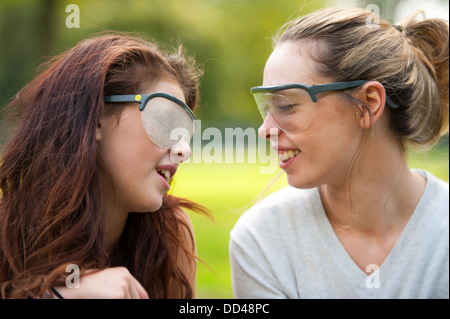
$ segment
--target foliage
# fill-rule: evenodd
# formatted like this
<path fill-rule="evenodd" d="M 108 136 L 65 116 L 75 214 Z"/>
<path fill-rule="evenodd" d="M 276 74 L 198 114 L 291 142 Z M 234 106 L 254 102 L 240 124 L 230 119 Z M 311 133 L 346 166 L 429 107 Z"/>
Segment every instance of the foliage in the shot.
<path fill-rule="evenodd" d="M 271 38 L 280 26 L 301 13 L 306 13 L 323 6 L 323 1 L 313 1 L 308 5 L 303 1 L 281 0 L 276 1 L 270 0 L 132 0 L 128 1 L 116 0 L 67 0 L 63 1 L 51 0 L 30 0 L 26 1 L 2 0 L 0 6 L 0 105 L 4 105 L 9 99 L 35 75 L 37 66 L 51 56 L 69 48 L 78 42 L 96 33 L 110 30 L 128 32 L 151 39 L 170 47 L 175 47 L 181 42 L 203 67 L 205 72 L 202 82 L 200 118 L 214 123 L 221 122 L 230 127 L 255 124 L 259 117 L 248 89 L 261 83 L 264 64 L 271 51 Z M 77 4 L 80 10 L 80 28 L 66 28 L 66 19 L 70 13 L 66 13 L 66 6 L 72 3 Z"/>

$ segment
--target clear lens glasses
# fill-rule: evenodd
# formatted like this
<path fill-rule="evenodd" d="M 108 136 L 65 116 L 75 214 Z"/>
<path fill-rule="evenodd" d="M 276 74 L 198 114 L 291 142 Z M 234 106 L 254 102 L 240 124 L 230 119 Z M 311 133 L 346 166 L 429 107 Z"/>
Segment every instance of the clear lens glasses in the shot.
<path fill-rule="evenodd" d="M 315 104 L 318 100 L 317 94 L 322 92 L 339 91 L 358 88 L 368 82 L 367 80 L 354 80 L 356 81 L 339 82 L 310 86 L 298 83 L 291 83 L 273 86 L 258 86 L 251 89 L 263 119 L 270 115 L 279 128 L 285 132 L 294 134 L 305 130 L 311 123 L 314 117 L 315 109 Z M 393 109 L 401 107 L 386 94 L 386 104 Z"/>
<path fill-rule="evenodd" d="M 316 107 L 309 94 L 305 90 L 296 88 L 270 93 L 254 93 L 254 97 L 261 115 L 265 119 L 269 114 L 280 129 L 287 133 L 296 134 L 306 129 L 311 123 L 314 117 Z"/>

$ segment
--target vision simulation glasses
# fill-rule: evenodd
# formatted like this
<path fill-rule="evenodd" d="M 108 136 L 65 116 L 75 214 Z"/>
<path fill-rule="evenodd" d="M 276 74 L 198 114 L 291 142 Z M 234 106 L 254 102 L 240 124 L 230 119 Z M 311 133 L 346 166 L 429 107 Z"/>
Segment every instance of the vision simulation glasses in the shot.
<path fill-rule="evenodd" d="M 131 95 L 112 95 L 104 97 L 104 102 L 113 103 L 135 102 L 139 103 L 139 109 L 141 112 L 141 118 L 142 124 L 147 135 L 154 144 L 164 149 L 170 149 L 184 138 L 188 144 L 195 130 L 196 120 L 195 116 L 189 107 L 182 101 L 176 97 L 167 93 L 157 92 L 158 93 Z"/>
<path fill-rule="evenodd" d="M 299 133 L 306 129 L 311 123 L 314 117 L 315 111 L 315 104 L 318 100 L 317 94 L 322 92 L 335 91 L 340 91 L 359 87 L 368 82 L 364 80 L 359 81 L 339 82 L 328 84 L 308 86 L 303 84 L 293 83 L 275 86 L 263 86 L 253 87 L 251 90 L 263 119 L 270 115 L 279 128 L 285 132 L 293 134 Z M 392 108 L 398 108 L 399 105 L 386 96 L 387 104 Z"/>

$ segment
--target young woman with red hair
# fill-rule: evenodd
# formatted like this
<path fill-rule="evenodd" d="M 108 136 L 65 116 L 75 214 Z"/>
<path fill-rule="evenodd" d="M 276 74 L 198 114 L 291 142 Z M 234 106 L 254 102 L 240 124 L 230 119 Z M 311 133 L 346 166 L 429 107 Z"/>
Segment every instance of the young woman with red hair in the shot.
<path fill-rule="evenodd" d="M 196 203 L 166 194 L 178 165 L 190 156 L 189 142 L 195 123 L 193 112 L 197 106 L 199 70 L 191 60 L 184 57 L 181 50 L 172 55 L 143 40 L 121 35 L 103 35 L 85 40 L 51 61 L 46 69 L 17 94 L 7 107 L 17 118 L 17 126 L 1 156 L 0 173 L 0 281 L 2 298 L 46 298 L 58 296 L 68 298 L 190 298 L 194 296 L 196 261 L 193 232 L 189 218 L 183 208 L 207 213 L 206 209 Z M 67 265 L 76 265 L 81 272 L 79 288 L 67 288 Z M 173 135 L 175 128 L 183 133 Z"/>

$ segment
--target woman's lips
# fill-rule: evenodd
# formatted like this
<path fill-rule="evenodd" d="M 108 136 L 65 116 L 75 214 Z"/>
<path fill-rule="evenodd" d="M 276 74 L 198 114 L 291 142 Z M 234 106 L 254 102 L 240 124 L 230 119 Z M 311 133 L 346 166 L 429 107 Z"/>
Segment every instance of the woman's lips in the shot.
<path fill-rule="evenodd" d="M 288 166 L 292 164 L 301 152 L 299 149 L 278 148 L 278 156 L 280 160 L 279 164 L 280 168 L 284 169 L 288 167 Z"/>
<path fill-rule="evenodd" d="M 174 164 L 166 164 L 164 165 L 158 165 L 155 169 L 164 185 L 167 190 L 171 189 L 169 183 L 175 174 L 177 170 L 178 165 Z"/>

